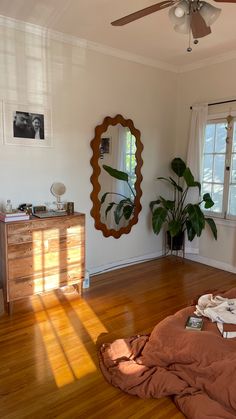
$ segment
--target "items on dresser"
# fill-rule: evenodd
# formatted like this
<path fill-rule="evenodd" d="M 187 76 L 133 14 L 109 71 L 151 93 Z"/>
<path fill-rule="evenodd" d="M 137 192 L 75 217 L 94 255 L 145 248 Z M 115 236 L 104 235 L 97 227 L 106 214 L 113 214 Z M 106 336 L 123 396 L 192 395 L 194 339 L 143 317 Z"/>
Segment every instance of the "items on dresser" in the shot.
<path fill-rule="evenodd" d="M 0 211 L 0 220 L 4 222 L 9 222 L 23 220 L 29 220 L 30 216 L 25 212 L 16 210 L 12 210 L 14 211 L 7 213 L 9 212 L 4 212 Z"/>
<path fill-rule="evenodd" d="M 78 287 L 80 294 L 82 293 L 82 283 L 84 278 L 85 260 L 85 214 L 76 213 L 75 214 L 61 217 L 46 218 L 42 219 L 34 217 L 26 221 L 16 221 L 12 223 L 5 223 L 0 220 L 0 280 L 2 283 L 4 294 L 4 299 L 9 312 L 11 312 L 11 303 L 16 300 L 47 291 L 59 288 L 68 285 L 74 285 Z"/>
<path fill-rule="evenodd" d="M 11 213 L 12 211 L 12 204 L 10 199 L 8 199 L 5 206 L 5 212 Z"/>
<path fill-rule="evenodd" d="M 24 204 L 20 204 L 18 208 L 18 210 L 23 211 L 30 215 L 32 214 L 32 204 L 30 203 L 22 203 Z"/>
<path fill-rule="evenodd" d="M 55 217 L 67 215 L 67 212 L 66 211 L 62 211 L 58 212 L 59 211 L 54 211 L 50 210 L 52 211 L 46 211 L 38 212 L 34 214 L 36 217 L 43 218 Z"/>

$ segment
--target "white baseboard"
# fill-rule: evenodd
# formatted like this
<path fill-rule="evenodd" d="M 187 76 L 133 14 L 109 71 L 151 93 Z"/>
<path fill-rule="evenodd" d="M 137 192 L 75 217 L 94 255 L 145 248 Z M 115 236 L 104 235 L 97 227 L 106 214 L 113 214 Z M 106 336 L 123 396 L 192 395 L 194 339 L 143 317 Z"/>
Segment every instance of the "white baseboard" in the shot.
<path fill-rule="evenodd" d="M 185 248 L 185 254 L 197 254 L 199 253 L 199 249 L 195 248 L 188 247 L 190 248 L 186 247 Z"/>
<path fill-rule="evenodd" d="M 99 266 L 94 268 L 90 268 L 89 271 L 90 276 L 99 274 L 124 267 L 135 264 L 140 263 L 154 259 L 159 258 L 163 256 L 163 253 L 164 252 L 160 251 L 155 253 L 139 256 L 141 257 L 136 257 L 125 260 L 123 260 L 104 265 Z"/>
<path fill-rule="evenodd" d="M 90 276 L 101 274 L 110 271 L 132 265 L 159 258 L 164 256 L 162 251 L 154 253 L 119 261 L 100 266 L 93 268 L 88 269 Z M 226 263 L 212 259 L 204 257 L 199 255 L 196 249 L 196 254 L 194 253 L 192 248 L 191 251 L 193 253 L 188 253 L 188 251 L 186 248 L 185 258 L 190 260 L 204 264 L 210 266 L 226 271 L 233 273 L 236 273 L 236 267 Z"/>
<path fill-rule="evenodd" d="M 232 265 L 219 261 L 201 256 L 200 255 L 190 254 L 186 254 L 185 257 L 187 259 L 204 264 L 210 266 L 226 271 L 233 273 L 236 273 L 236 267 Z"/>

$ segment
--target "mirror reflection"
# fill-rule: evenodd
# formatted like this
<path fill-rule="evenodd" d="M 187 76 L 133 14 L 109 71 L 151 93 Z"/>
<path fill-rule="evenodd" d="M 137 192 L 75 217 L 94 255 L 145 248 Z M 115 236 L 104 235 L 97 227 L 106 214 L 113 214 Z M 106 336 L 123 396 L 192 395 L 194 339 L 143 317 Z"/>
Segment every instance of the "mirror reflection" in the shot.
<path fill-rule="evenodd" d="M 127 226 L 134 213 L 134 200 L 136 195 L 135 188 L 136 176 L 135 172 L 136 164 L 136 139 L 128 127 L 123 127 L 120 123 L 115 126 L 109 126 L 106 132 L 102 135 L 100 145 L 100 153 L 99 164 L 101 171 L 99 177 L 99 182 L 101 186 L 101 190 L 99 193 L 99 199 L 101 202 L 100 214 L 101 220 L 109 229 L 112 228 L 118 230 L 122 227 Z"/>
<path fill-rule="evenodd" d="M 97 126 L 95 130 L 95 137 L 91 142 L 93 153 L 91 164 L 93 168 L 93 173 L 91 177 L 93 188 L 91 195 L 93 206 L 91 213 L 95 220 L 95 227 L 103 232 L 105 237 L 113 236 L 118 239 L 123 233 L 127 234 L 138 220 L 138 215 L 141 209 L 140 198 L 142 194 L 140 186 L 142 178 L 141 173 L 141 168 L 142 164 L 141 153 L 143 148 L 140 138 L 140 133 L 134 126 L 132 120 L 127 120 L 118 114 L 115 118 L 106 117 L 101 125 Z"/>

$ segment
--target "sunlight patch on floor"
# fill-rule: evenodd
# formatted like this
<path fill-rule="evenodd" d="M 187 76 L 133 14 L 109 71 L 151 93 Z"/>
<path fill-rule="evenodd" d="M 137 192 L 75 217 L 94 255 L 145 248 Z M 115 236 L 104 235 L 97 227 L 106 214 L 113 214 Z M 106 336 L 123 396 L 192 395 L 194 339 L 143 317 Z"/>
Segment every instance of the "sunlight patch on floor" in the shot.
<path fill-rule="evenodd" d="M 76 300 L 70 301 L 70 304 L 75 311 L 80 320 L 83 324 L 92 341 L 96 344 L 97 339 L 101 333 L 107 333 L 108 331 L 95 313 L 85 300 L 81 299 L 79 303 Z"/>
<path fill-rule="evenodd" d="M 62 387 L 91 373 L 95 372 L 97 368 L 92 359 L 85 345 L 93 342 L 89 342 L 87 337 L 85 343 L 83 342 L 82 329 L 79 333 L 81 319 L 78 319 L 78 329 L 75 329 L 71 320 L 70 319 L 70 313 L 68 315 L 54 293 L 54 297 L 50 296 L 50 300 L 52 303 L 52 298 L 57 300 L 57 305 L 47 309 L 47 296 L 38 296 L 37 301 L 32 298 L 32 304 L 37 322 L 38 327 L 39 327 L 53 375 L 53 376 L 58 387 Z"/>

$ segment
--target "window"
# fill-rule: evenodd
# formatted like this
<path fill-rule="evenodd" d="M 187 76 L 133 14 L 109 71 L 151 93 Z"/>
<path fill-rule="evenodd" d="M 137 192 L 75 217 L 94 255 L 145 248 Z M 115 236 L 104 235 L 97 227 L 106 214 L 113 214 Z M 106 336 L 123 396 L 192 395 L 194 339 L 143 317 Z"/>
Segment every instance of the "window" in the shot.
<path fill-rule="evenodd" d="M 136 178 L 135 169 L 137 164 L 135 155 L 136 151 L 136 139 L 134 135 L 132 135 L 131 131 L 127 129 L 126 138 L 126 147 L 125 164 L 125 168 L 126 172 L 129 174 L 129 180 L 132 188 L 135 189 L 134 184 L 135 186 Z M 134 198 L 130 190 L 129 192 L 130 194 L 130 198 Z"/>
<path fill-rule="evenodd" d="M 236 117 L 229 116 L 224 118 L 209 120 L 206 127 L 202 167 L 202 190 L 203 194 L 209 192 L 215 204 L 214 207 L 209 210 L 213 215 L 225 218 L 236 218 Z"/>

